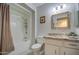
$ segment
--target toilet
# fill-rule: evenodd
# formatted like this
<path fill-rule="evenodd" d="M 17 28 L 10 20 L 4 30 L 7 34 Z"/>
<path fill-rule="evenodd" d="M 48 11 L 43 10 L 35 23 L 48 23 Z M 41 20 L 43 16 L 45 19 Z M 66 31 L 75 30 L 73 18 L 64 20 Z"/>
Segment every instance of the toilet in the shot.
<path fill-rule="evenodd" d="M 33 44 L 31 48 L 32 48 L 32 53 L 35 55 L 40 55 L 44 53 L 44 47 L 43 49 L 44 41 L 43 37 L 39 37 L 35 40 L 37 40 L 37 43 Z"/>

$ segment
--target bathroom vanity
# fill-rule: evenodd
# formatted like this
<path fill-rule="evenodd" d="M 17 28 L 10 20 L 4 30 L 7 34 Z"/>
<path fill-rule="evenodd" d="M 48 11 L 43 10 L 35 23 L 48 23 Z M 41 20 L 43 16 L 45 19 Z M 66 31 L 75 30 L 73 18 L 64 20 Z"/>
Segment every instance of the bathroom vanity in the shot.
<path fill-rule="evenodd" d="M 61 35 L 62 34 L 55 33 L 45 36 L 44 35 L 45 43 L 45 54 L 48 55 L 79 55 L 79 38 L 74 38 L 78 36 L 76 34 L 72 35 L 71 34 L 74 34 L 71 32 L 70 35 L 63 35 L 65 34 L 65 33 Z M 60 13 L 52 15 L 51 18 L 51 29 L 55 30 L 59 30 L 58 33 L 60 30 L 64 31 L 62 30 L 67 30 L 71 29 L 71 24 L 70 26 L 71 22 L 71 14 L 73 13 L 69 12 L 63 12 L 65 13 Z"/>
<path fill-rule="evenodd" d="M 60 37 L 50 36 L 46 36 L 44 37 L 45 41 L 45 55 L 79 55 L 79 40 L 73 39 L 68 37 L 58 36 Z"/>

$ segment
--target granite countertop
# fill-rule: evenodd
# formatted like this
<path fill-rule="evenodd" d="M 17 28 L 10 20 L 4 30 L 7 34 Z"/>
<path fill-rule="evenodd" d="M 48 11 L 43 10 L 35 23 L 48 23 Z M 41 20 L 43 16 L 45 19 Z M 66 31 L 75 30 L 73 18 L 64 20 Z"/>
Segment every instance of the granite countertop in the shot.
<path fill-rule="evenodd" d="M 50 39 L 61 40 L 65 40 L 70 41 L 79 42 L 79 37 L 68 36 L 64 35 L 51 35 L 53 36 L 48 35 L 46 36 L 42 37 L 46 39 Z"/>

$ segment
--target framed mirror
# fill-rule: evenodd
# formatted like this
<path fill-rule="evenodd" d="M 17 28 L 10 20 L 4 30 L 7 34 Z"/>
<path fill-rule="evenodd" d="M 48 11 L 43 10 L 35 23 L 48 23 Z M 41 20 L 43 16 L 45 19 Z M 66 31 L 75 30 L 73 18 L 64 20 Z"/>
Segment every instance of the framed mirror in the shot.
<path fill-rule="evenodd" d="M 77 11 L 78 23 L 77 27 L 79 27 L 79 10 Z"/>
<path fill-rule="evenodd" d="M 51 20 L 52 24 L 51 22 L 51 27 L 55 29 L 55 28 L 62 29 L 70 28 L 70 13 L 68 12 L 63 12 L 65 13 L 61 13 L 53 15 L 52 15 Z"/>

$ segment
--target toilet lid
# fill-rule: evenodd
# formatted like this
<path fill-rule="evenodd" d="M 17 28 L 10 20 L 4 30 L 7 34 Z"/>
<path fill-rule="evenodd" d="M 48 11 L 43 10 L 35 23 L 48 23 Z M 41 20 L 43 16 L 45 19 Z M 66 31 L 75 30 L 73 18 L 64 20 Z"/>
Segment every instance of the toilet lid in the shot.
<path fill-rule="evenodd" d="M 32 44 L 32 49 L 39 48 L 43 45 L 38 43 L 33 45 Z"/>

